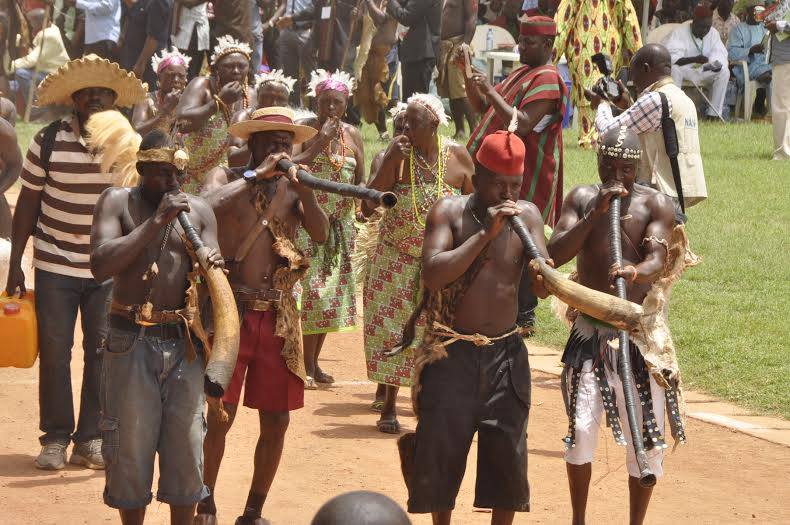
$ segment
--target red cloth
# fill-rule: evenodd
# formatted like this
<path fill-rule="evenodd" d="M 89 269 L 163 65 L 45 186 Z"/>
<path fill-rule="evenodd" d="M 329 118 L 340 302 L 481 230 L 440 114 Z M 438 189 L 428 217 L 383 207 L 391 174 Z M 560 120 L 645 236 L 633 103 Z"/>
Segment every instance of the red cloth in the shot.
<path fill-rule="evenodd" d="M 242 321 L 239 354 L 231 382 L 222 401 L 231 404 L 238 404 L 241 396 L 241 391 L 246 379 L 244 406 L 268 412 L 284 412 L 298 409 L 304 406 L 304 382 L 289 370 L 281 353 L 284 342 L 283 338 L 275 336 L 276 312 L 271 310 L 262 312 L 247 310 Z"/>
<path fill-rule="evenodd" d="M 532 131 L 526 137 L 520 136 L 525 145 L 526 153 L 523 170 L 524 178 L 522 185 L 521 198 L 533 202 L 541 212 L 545 223 L 552 227 L 559 218 L 563 196 L 562 162 L 563 158 L 562 133 L 562 121 L 566 105 L 569 103 L 567 89 L 559 72 L 552 64 L 532 69 L 528 66 L 523 66 L 510 74 L 496 89 L 509 105 L 523 109 L 526 105 L 539 100 L 557 100 L 557 105 L 549 123 L 541 132 Z M 470 155 L 476 158 L 477 153 L 485 137 L 499 130 L 506 130 L 509 122 L 504 122 L 496 113 L 493 108 L 489 108 L 472 134 L 467 146 Z"/>
<path fill-rule="evenodd" d="M 498 131 L 485 137 L 476 155 L 476 160 L 482 165 L 496 174 L 511 176 L 522 176 L 525 156 L 525 147 L 523 142 L 517 135 L 504 131 Z"/>

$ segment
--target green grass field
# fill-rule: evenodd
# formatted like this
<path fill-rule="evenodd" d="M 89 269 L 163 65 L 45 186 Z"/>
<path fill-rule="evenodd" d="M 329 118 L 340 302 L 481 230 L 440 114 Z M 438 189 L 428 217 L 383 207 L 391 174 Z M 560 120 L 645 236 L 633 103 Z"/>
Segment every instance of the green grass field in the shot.
<path fill-rule="evenodd" d="M 770 161 L 771 127 L 765 124 L 745 124 L 737 125 L 703 124 L 700 132 L 709 199 L 690 210 L 689 234 L 693 250 L 704 258 L 701 265 L 688 271 L 674 291 L 670 319 L 686 385 L 729 400 L 755 411 L 790 418 L 790 274 L 788 236 L 790 219 L 790 163 Z M 567 131 L 565 138 L 565 193 L 575 185 L 592 183 L 598 180 L 594 155 L 575 146 L 575 131 Z M 568 330 L 550 313 L 548 302 L 543 300 L 539 309 L 537 343 L 557 347 L 564 345 Z M 376 139 L 375 127 L 365 126 L 363 132 L 368 162 L 385 145 Z M 20 145 L 27 145 L 38 126 L 19 124 L 17 128 Z"/>

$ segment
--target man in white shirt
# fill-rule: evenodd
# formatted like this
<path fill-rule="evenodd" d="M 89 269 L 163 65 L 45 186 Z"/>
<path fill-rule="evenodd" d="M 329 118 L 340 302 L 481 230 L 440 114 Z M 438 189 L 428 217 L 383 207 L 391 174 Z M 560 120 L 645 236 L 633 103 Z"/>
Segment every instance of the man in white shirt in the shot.
<path fill-rule="evenodd" d="M 36 33 L 33 42 L 33 46 L 27 55 L 12 61 L 11 68 L 14 72 L 17 83 L 17 91 L 23 100 L 27 102 L 31 81 L 37 85 L 50 73 L 55 71 L 69 60 L 69 56 L 66 50 L 58 27 L 50 23 L 47 27 L 43 28 L 45 13 L 43 9 L 34 9 L 26 14 L 31 32 Z M 33 115 L 34 121 L 38 115 Z"/>
<path fill-rule="evenodd" d="M 702 5 L 696 7 L 692 21 L 682 25 L 671 34 L 665 44 L 671 55 L 673 81 L 680 88 L 686 80 L 699 87 L 708 87 L 711 105 L 706 110 L 706 118 L 717 119 L 722 113 L 725 96 L 730 74 L 728 66 L 728 53 L 718 32 L 712 28 L 712 12 L 709 7 Z"/>
<path fill-rule="evenodd" d="M 187 83 L 199 74 L 204 62 L 204 56 L 209 55 L 210 45 L 210 30 L 207 9 L 206 0 L 180 0 L 174 3 L 173 16 L 175 21 L 173 33 L 171 39 L 172 44 L 178 48 L 180 52 L 190 58 Z"/>
<path fill-rule="evenodd" d="M 117 45 L 120 35 L 121 7 L 121 0 L 64 0 L 63 8 L 75 7 L 85 13 L 85 42 L 84 55 L 94 54 L 114 62 L 118 62 L 118 50 Z"/>

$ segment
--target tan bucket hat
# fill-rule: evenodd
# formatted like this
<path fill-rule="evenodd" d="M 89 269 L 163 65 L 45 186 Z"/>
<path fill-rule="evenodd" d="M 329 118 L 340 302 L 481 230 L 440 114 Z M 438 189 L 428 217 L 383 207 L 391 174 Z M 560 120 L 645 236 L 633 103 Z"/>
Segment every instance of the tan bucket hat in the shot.
<path fill-rule="evenodd" d="M 147 85 L 142 83 L 134 74 L 123 69 L 117 64 L 93 54 L 82 57 L 68 62 L 42 80 L 38 88 L 38 105 L 43 106 L 53 104 L 68 106 L 73 105 L 72 94 L 80 90 L 91 87 L 101 87 L 113 90 L 117 94 L 116 107 L 130 107 L 146 98 L 148 90 Z"/>
<path fill-rule="evenodd" d="M 319 132 L 310 126 L 299 125 L 294 123 L 294 111 L 286 107 L 270 107 L 256 110 L 249 119 L 231 125 L 229 129 L 230 134 L 241 139 L 248 140 L 251 135 L 259 132 L 274 131 L 285 131 L 294 133 L 294 144 L 300 144 L 315 136 Z"/>

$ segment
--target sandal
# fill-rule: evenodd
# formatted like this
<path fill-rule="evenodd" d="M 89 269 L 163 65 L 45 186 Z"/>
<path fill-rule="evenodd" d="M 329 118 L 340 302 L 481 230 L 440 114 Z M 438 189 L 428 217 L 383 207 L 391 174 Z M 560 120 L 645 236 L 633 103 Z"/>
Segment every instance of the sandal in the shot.
<path fill-rule="evenodd" d="M 312 376 L 306 376 L 305 383 L 305 387 L 304 385 L 305 390 L 317 390 L 318 388 L 317 384 Z"/>
<path fill-rule="evenodd" d="M 383 433 L 390 434 L 400 434 L 400 430 L 401 430 L 399 421 L 395 418 L 390 419 L 381 419 L 376 422 L 376 424 L 378 431 Z"/>
<path fill-rule="evenodd" d="M 382 412 L 384 404 L 384 400 L 376 400 L 371 404 L 370 409 L 374 412 L 378 412 L 378 413 Z"/>

